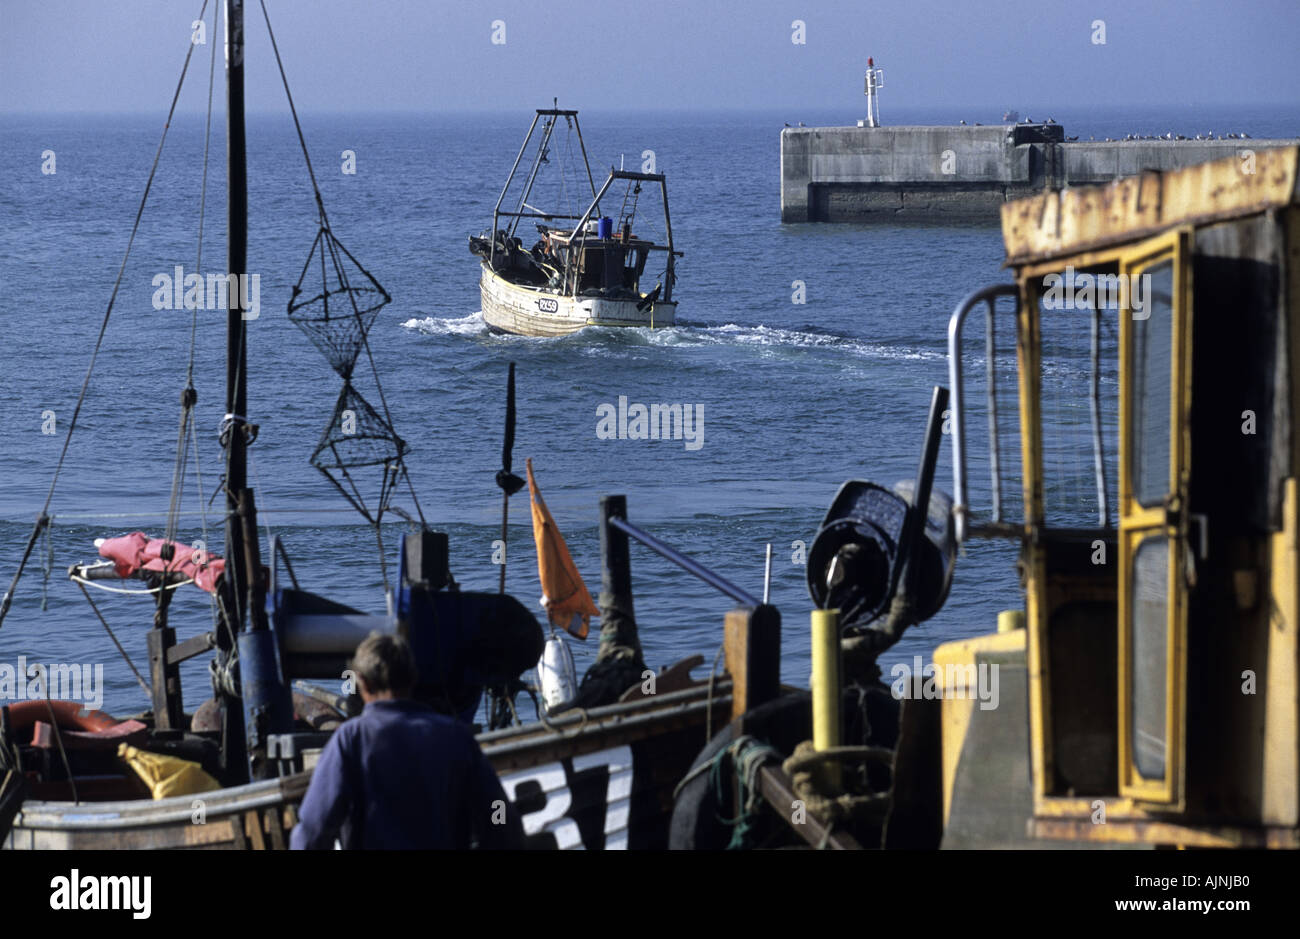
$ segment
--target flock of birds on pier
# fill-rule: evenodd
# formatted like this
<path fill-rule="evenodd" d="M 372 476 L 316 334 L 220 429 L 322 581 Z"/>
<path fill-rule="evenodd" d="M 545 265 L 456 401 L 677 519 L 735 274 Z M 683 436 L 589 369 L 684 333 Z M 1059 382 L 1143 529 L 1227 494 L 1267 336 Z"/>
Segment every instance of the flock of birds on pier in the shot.
<path fill-rule="evenodd" d="M 1229 133 L 1221 135 L 1216 135 L 1211 132 L 1204 134 L 1198 134 L 1193 137 L 1188 137 L 1184 135 L 1168 133 L 1164 135 L 1141 135 L 1131 134 L 1121 138 L 1104 138 L 1105 141 L 1168 140 L 1215 140 L 1250 139 L 1250 135 L 1243 133 Z M 1095 139 L 1090 136 L 1090 140 Z"/>
<path fill-rule="evenodd" d="M 1250 139 L 1250 135 L 1245 133 L 1230 133 L 1219 135 L 1209 132 L 1191 137 L 1170 132 L 1163 135 L 1150 135 L 1130 134 L 1120 138 L 1104 137 L 1103 142 L 1115 142 L 1149 140 L 1231 140 L 1236 139 L 1241 140 Z M 1032 125 L 1036 123 L 1031 117 L 1015 122 L 1021 125 Z M 1050 117 L 1041 123 L 1049 126 L 1058 123 Z M 1077 141 L 1080 137 L 1075 136 L 1064 138 L 1068 141 Z M 967 126 L 966 120 L 960 120 L 959 125 Z M 983 126 L 977 121 L 973 126 Z M 1089 141 L 1095 141 L 1095 137 L 1090 136 Z"/>

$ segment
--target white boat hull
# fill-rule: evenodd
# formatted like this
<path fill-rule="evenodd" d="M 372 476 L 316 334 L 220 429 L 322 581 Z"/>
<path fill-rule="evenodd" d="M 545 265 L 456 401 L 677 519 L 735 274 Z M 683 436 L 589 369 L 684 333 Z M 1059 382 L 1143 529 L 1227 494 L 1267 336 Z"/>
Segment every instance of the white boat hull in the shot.
<path fill-rule="evenodd" d="M 483 266 L 480 284 L 483 317 L 489 327 L 497 331 L 529 336 L 545 337 L 566 335 L 588 326 L 659 328 L 674 325 L 677 303 L 657 301 L 641 311 L 637 299 L 618 299 L 595 297 L 566 297 L 538 288 L 513 284 Z"/>

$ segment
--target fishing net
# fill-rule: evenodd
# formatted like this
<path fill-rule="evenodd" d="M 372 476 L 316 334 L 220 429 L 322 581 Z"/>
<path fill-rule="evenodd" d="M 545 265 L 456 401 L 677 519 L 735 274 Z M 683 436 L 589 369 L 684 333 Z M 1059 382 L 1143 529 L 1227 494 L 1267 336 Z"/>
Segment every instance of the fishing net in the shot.
<path fill-rule="evenodd" d="M 330 421 L 311 457 L 311 464 L 322 472 L 366 518 L 378 520 L 386 509 L 404 457 L 409 449 L 387 421 L 368 403 L 346 378 Z M 378 499 L 372 514 L 351 470 L 373 466 L 383 466 Z"/>
<path fill-rule="evenodd" d="M 332 467 L 362 467 L 395 461 L 408 453 L 408 446 L 392 428 L 349 382 L 345 382 L 336 403 L 332 418 L 311 458 L 312 464 L 321 469 Z"/>
<path fill-rule="evenodd" d="M 378 312 L 390 299 L 388 293 L 353 257 L 327 227 L 321 227 L 289 302 L 288 314 L 291 321 L 301 328 L 345 381 L 350 378 L 356 361 Z"/>

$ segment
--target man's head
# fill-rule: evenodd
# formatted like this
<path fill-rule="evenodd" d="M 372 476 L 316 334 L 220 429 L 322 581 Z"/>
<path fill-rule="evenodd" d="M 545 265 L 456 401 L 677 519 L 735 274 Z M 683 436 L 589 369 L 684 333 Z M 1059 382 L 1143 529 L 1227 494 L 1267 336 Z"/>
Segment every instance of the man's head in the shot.
<path fill-rule="evenodd" d="M 358 689 L 363 701 L 408 697 L 415 685 L 417 673 L 413 656 L 407 642 L 399 636 L 381 634 L 375 631 L 359 644 L 349 665 L 358 678 Z"/>

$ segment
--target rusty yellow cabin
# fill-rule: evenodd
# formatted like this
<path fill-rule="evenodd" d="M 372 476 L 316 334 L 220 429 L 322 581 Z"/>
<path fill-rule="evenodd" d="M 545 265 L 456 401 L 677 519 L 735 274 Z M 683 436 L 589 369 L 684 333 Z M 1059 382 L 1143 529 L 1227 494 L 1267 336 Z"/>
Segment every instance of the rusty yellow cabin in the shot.
<path fill-rule="evenodd" d="M 999 634 L 939 647 L 936 664 L 1001 664 L 1001 706 L 986 711 L 967 698 L 942 702 L 944 846 L 1101 844 L 1296 847 L 1300 844 L 1300 736 L 1298 732 L 1297 412 L 1300 408 L 1300 214 L 1296 148 L 1281 148 L 1093 187 L 1049 192 L 1004 206 L 1001 225 L 1014 284 L 975 292 L 956 309 L 950 328 L 956 520 L 967 551 L 987 550 L 974 539 L 1004 539 L 1018 549 L 1025 614 L 1004 616 Z"/>

